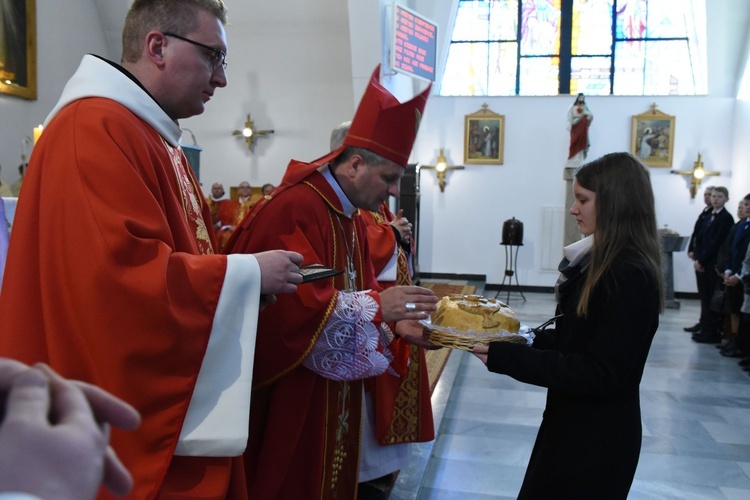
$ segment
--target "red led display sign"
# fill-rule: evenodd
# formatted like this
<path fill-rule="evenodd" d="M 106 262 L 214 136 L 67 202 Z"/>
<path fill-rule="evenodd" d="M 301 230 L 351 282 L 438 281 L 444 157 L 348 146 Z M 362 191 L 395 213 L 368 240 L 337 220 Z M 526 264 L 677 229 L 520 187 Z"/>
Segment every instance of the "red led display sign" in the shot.
<path fill-rule="evenodd" d="M 437 25 L 418 14 L 396 4 L 394 12 L 393 42 L 391 48 L 391 66 L 393 70 L 430 81 L 435 81 L 435 75 L 437 40 Z"/>

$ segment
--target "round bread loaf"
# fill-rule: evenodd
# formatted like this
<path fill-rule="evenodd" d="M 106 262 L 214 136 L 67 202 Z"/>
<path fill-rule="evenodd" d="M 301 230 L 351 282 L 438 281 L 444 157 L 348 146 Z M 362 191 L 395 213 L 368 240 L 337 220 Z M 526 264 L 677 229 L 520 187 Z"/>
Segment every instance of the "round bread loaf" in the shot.
<path fill-rule="evenodd" d="M 505 330 L 511 333 L 519 333 L 520 323 L 512 309 L 503 302 L 477 295 L 465 295 L 455 294 L 443 297 L 437 304 L 437 310 L 431 314 L 431 323 L 438 326 L 454 328 L 460 331 L 466 331 L 495 333 Z"/>

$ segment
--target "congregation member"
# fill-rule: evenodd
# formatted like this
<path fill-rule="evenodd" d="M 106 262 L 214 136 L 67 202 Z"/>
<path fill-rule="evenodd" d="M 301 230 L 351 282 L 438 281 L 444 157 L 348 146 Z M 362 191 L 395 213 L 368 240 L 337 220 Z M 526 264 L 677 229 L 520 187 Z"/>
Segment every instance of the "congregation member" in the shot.
<path fill-rule="evenodd" d="M 695 249 L 695 242 L 698 234 L 703 226 L 704 219 L 710 215 L 713 210 L 712 201 L 713 186 L 709 186 L 704 190 L 703 199 L 705 205 L 698 217 L 695 223 L 687 248 L 687 254 L 690 259 L 694 261 Z M 682 328 L 687 332 L 696 333 L 701 330 L 701 321 L 707 312 L 703 310 L 703 305 L 701 302 L 701 311 L 698 322 L 692 326 Z M 701 275 L 695 270 L 696 284 L 700 297 L 700 292 L 702 285 Z"/>
<path fill-rule="evenodd" d="M 15 218 L 0 302 L 3 332 L 0 338 L 0 354 L 27 363 L 45 362 L 63 376 L 92 383 L 133 405 L 142 415 L 141 427 L 128 434 L 113 428 L 110 442 L 133 477 L 132 498 L 246 498 L 243 481 L 230 481 L 232 471 L 241 469 L 241 456 L 247 443 L 251 379 L 257 321 L 262 296 L 272 303 L 274 293 L 293 293 L 301 279 L 299 254 L 282 250 L 230 256 L 216 254 L 210 211 L 179 143 L 181 131 L 177 120 L 200 114 L 216 90 L 226 86 L 226 8 L 221 0 L 134 0 L 124 22 L 121 64 L 86 54 L 45 123 L 45 131 L 34 148 Z"/>
<path fill-rule="evenodd" d="M 281 247 L 302 253 L 304 264 L 318 264 L 344 272 L 299 286 L 295 294 L 280 296 L 276 304 L 265 309 L 260 315 L 254 372 L 249 445 L 244 455 L 250 499 L 355 499 L 357 494 L 364 379 L 390 371 L 402 378 L 407 372 L 407 361 L 395 350 L 394 335 L 423 346 L 421 320 L 434 310 L 437 299 L 431 290 L 414 286 L 395 286 L 382 290 L 377 283 L 360 209 L 376 211 L 387 198 L 396 194 L 408 160 L 430 87 L 409 101 L 401 103 L 379 83 L 379 66 L 373 73 L 342 146 L 313 162 L 290 161 L 281 184 L 270 197 L 262 198 L 228 241 L 226 251 L 243 253 Z"/>
<path fill-rule="evenodd" d="M 213 226 L 216 233 L 216 247 L 220 253 L 224 245 L 233 231 L 237 223 L 237 219 L 240 206 L 238 202 L 229 198 L 226 194 L 222 184 L 217 182 L 212 185 L 211 193 L 207 199 L 207 203 L 211 212 Z"/>
<path fill-rule="evenodd" d="M 569 212 L 576 218 L 583 240 L 565 247 L 556 290 L 558 319 L 554 330 L 539 332 L 531 346 L 501 342 L 475 347 L 474 352 L 491 372 L 508 375 L 519 381 L 547 388 L 547 400 L 542 421 L 518 498 L 523 499 L 561 498 L 627 499 L 639 459 L 642 435 L 639 387 L 645 364 L 663 305 L 660 240 L 657 230 L 653 192 L 648 170 L 630 153 L 611 153 L 584 165 L 575 172 L 573 186 L 575 201 Z"/>
<path fill-rule="evenodd" d="M 218 182 L 212 184 L 210 195 L 206 199 L 206 201 L 211 213 L 213 225 L 216 230 L 229 226 L 233 227 L 235 222 L 237 209 L 238 205 L 236 201 L 230 199 L 227 195 L 222 184 Z"/>
<path fill-rule="evenodd" d="M 692 339 L 696 342 L 717 344 L 721 342 L 720 326 L 716 315 L 711 312 L 711 303 L 720 274 L 715 271 L 720 247 L 727 237 L 734 223 L 734 217 L 724 208 L 729 198 L 728 190 L 724 187 L 720 186 L 713 188 L 711 197 L 712 211 L 703 220 L 695 240 L 693 262 L 700 285 L 698 289 L 701 302 L 701 312 L 702 316 L 700 325 L 701 329 L 692 335 Z"/>
<path fill-rule="evenodd" d="M 723 326 L 723 338 L 720 353 L 725 356 L 732 357 L 741 357 L 748 353 L 745 339 L 739 339 L 739 333 L 741 321 L 741 311 L 744 295 L 742 280 L 742 264 L 750 242 L 750 193 L 739 203 L 738 212 L 738 220 L 731 230 L 725 241 L 724 247 L 716 269 L 722 276 L 721 287 L 724 291 L 723 312 L 727 317 L 719 323 Z"/>
<path fill-rule="evenodd" d="M 744 356 L 738 363 L 744 371 L 750 371 L 750 245 L 744 257 L 740 274 L 740 279 L 743 285 L 744 291 L 744 296 L 742 305 L 740 310 L 742 314 L 740 323 L 739 332 L 740 345 L 745 347 Z"/>
<path fill-rule="evenodd" d="M 267 183 L 262 186 L 262 195 L 264 196 L 271 195 L 275 188 L 274 184 L 268 183 Z"/>
<path fill-rule="evenodd" d="M 243 180 L 238 187 L 238 209 L 235 218 L 235 226 L 241 222 L 245 218 L 252 208 L 255 203 L 255 201 L 252 196 L 252 188 L 249 182 Z"/>
<path fill-rule="evenodd" d="M 358 498 L 367 500 L 386 498 L 396 473 L 408 464 L 413 443 L 434 440 L 434 427 L 430 395 L 430 388 L 424 349 L 397 337 L 392 342 L 402 357 L 408 358 L 407 373 L 401 378 L 390 372 L 365 380 L 365 396 L 363 400 L 362 428 L 359 475 Z M 368 245 L 378 284 L 384 288 L 399 285 L 412 285 L 414 244 L 412 225 L 403 215 L 402 209 L 394 215 L 386 202 L 381 204 L 377 211 L 359 210 L 360 216 L 365 222 Z M 330 142 L 331 152 L 341 146 L 352 122 L 344 122 L 332 131 Z"/>

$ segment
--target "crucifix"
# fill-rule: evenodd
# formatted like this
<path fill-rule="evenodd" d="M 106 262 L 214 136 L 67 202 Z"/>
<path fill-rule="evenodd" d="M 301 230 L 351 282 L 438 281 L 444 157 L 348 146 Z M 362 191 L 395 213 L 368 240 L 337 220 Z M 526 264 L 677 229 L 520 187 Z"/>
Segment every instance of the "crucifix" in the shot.
<path fill-rule="evenodd" d="M 698 187 L 701 183 L 704 177 L 709 176 L 717 176 L 721 174 L 718 172 L 709 172 L 704 169 L 700 153 L 699 152 L 697 160 L 694 164 L 692 170 L 671 170 L 671 173 L 690 176 L 691 180 L 690 188 L 691 198 L 695 199 Z"/>
<path fill-rule="evenodd" d="M 274 130 L 255 130 L 255 127 L 250 115 L 248 113 L 244 128 L 241 130 L 234 130 L 231 135 L 244 137 L 250 151 L 253 152 L 256 139 L 270 134 L 274 134 Z"/>

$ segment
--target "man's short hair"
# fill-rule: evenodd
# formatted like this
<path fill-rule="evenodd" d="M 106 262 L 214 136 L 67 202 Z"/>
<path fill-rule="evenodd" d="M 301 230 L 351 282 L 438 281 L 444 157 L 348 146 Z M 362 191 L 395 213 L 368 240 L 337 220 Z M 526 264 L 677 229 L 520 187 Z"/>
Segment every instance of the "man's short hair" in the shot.
<path fill-rule="evenodd" d="M 717 191 L 723 193 L 727 199 L 729 199 L 729 195 L 727 187 L 719 186 L 718 187 L 714 187 L 713 190 L 715 192 Z"/>
<path fill-rule="evenodd" d="M 387 163 L 392 163 L 391 161 L 369 150 L 352 146 L 348 146 L 334 159 L 333 159 L 331 163 L 334 167 L 349 160 L 354 155 L 358 155 L 362 157 L 365 164 L 371 167 L 379 166 L 379 165 Z"/>
<path fill-rule="evenodd" d="M 139 60 L 143 51 L 146 34 L 153 30 L 164 32 L 170 32 L 180 35 L 185 35 L 197 29 L 199 24 L 198 15 L 199 11 L 203 10 L 212 14 L 224 24 L 227 24 L 227 10 L 222 0 L 134 0 L 127 14 L 122 36 L 122 62 L 135 62 Z"/>

